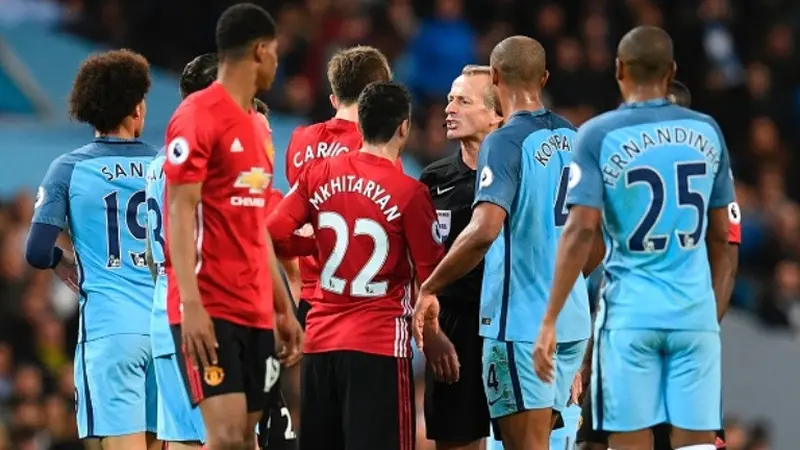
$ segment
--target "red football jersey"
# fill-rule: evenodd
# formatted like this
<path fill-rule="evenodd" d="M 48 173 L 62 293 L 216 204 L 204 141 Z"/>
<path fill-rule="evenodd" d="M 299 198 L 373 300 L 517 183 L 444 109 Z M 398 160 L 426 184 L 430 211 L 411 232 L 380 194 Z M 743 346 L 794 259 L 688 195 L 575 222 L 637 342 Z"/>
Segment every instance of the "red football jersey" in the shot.
<path fill-rule="evenodd" d="M 291 136 L 286 157 L 286 172 L 288 184 L 293 186 L 305 165 L 313 160 L 329 158 L 353 151 L 358 151 L 364 145 L 358 126 L 355 122 L 337 118 L 332 118 L 327 121 L 296 128 Z M 311 301 L 323 298 L 319 285 L 319 263 L 315 256 L 300 257 L 299 261 L 302 284 L 301 295 L 303 299 Z M 399 158 L 396 165 L 402 171 L 402 162 Z"/>
<path fill-rule="evenodd" d="M 735 200 L 728 205 L 729 219 L 730 224 L 729 227 L 729 243 L 732 244 L 737 245 L 741 244 L 741 212 L 739 208 L 738 204 Z"/>
<path fill-rule="evenodd" d="M 237 324 L 264 329 L 272 328 L 273 318 L 272 281 L 266 261 L 267 245 L 265 229 L 268 212 L 266 205 L 270 195 L 273 172 L 271 134 L 262 117 L 254 111 L 244 112 L 218 82 L 190 96 L 182 102 L 173 115 L 167 130 L 167 158 L 164 168 L 168 191 L 171 185 L 203 182 L 202 199 L 198 206 L 196 227 L 197 261 L 195 270 L 202 301 L 210 316 L 227 320 Z M 181 320 L 179 291 L 169 252 L 165 250 L 168 284 L 167 307 L 170 324 L 179 324 Z M 165 215 L 165 226 L 170 226 Z"/>
<path fill-rule="evenodd" d="M 414 302 L 413 289 L 415 280 L 422 284 L 444 255 L 435 210 L 427 186 L 402 173 L 388 159 L 362 152 L 350 153 L 311 165 L 299 175 L 297 182 L 269 220 L 268 227 L 275 241 L 287 240 L 300 225 L 310 222 L 314 227 L 318 256 L 322 264 L 320 279 L 322 298 L 314 303 L 307 318 L 305 353 L 345 350 L 399 357 L 411 357 L 410 319 Z"/>

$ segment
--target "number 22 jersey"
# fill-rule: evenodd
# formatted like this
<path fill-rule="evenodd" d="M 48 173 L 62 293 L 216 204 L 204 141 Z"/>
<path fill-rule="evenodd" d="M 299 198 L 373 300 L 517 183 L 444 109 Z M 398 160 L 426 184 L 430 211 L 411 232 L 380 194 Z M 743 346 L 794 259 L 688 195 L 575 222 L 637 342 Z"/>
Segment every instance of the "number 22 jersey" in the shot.
<path fill-rule="evenodd" d="M 308 222 L 314 226 L 318 257 L 321 263 L 320 282 L 323 298 L 316 302 L 308 315 L 305 346 L 306 353 L 348 350 L 393 357 L 411 357 L 410 317 L 413 311 L 414 282 L 423 283 L 444 255 L 435 211 L 427 186 L 398 171 L 394 163 L 384 158 L 364 152 L 352 152 L 309 165 L 300 175 L 297 182 L 268 220 L 268 228 L 274 240 L 279 243 L 290 238 L 294 230 Z"/>

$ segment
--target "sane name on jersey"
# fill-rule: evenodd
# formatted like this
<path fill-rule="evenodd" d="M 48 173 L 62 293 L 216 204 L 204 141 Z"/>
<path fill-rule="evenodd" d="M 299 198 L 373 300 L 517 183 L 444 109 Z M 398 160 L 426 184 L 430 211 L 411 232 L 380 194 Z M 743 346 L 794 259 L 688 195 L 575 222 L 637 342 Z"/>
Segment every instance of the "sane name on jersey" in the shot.
<path fill-rule="evenodd" d="M 129 162 L 128 165 L 117 163 L 111 166 L 101 166 L 100 171 L 107 181 L 112 181 L 121 178 L 144 178 L 145 174 L 145 165 L 141 162 Z"/>

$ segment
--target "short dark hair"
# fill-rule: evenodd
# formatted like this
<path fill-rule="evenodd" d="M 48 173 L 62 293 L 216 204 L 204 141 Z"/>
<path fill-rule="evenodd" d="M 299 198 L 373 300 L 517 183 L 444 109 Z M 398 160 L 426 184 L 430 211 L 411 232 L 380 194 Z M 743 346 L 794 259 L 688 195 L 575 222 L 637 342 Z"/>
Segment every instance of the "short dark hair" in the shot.
<path fill-rule="evenodd" d="M 217 76 L 218 60 L 217 54 L 213 53 L 208 53 L 196 57 L 185 66 L 181 75 L 179 84 L 182 98 L 185 98 L 195 92 L 202 90 L 211 85 Z"/>
<path fill-rule="evenodd" d="M 364 141 L 373 144 L 382 144 L 390 141 L 402 122 L 410 119 L 411 109 L 411 101 L 409 92 L 400 84 L 389 81 L 380 81 L 369 84 L 363 91 L 358 99 L 358 111 L 359 123 Z"/>
<path fill-rule="evenodd" d="M 129 50 L 114 50 L 91 56 L 82 62 L 69 96 L 69 114 L 74 120 L 92 125 L 99 133 L 108 133 L 119 127 L 125 118 L 133 114 L 137 105 L 143 101 L 151 85 L 148 61 L 141 55 Z"/>
<path fill-rule="evenodd" d="M 375 48 L 367 46 L 357 46 L 337 52 L 328 63 L 327 73 L 333 94 L 337 97 L 342 104 L 349 105 L 356 103 L 359 96 L 366 86 L 373 82 L 390 80 L 392 75 L 385 55 Z"/>
<path fill-rule="evenodd" d="M 526 87 L 534 83 L 538 84 L 546 69 L 546 53 L 544 47 L 535 39 L 525 36 L 518 35 L 506 38 L 495 46 L 490 55 L 490 64 L 507 85 L 518 87 Z"/>
<path fill-rule="evenodd" d="M 673 42 L 668 33 L 659 27 L 651 26 L 639 26 L 625 34 L 618 45 L 617 57 L 627 68 L 627 72 L 634 82 L 645 83 L 656 81 L 666 76 L 672 68 L 674 60 Z"/>
<path fill-rule="evenodd" d="M 667 98 L 673 103 L 686 108 L 690 108 L 692 99 L 690 89 L 681 82 L 677 80 L 672 80 L 669 84 Z"/>
<path fill-rule="evenodd" d="M 232 6 L 225 10 L 218 20 L 216 28 L 216 40 L 217 50 L 221 59 L 241 57 L 250 45 L 258 39 L 274 39 L 276 35 L 276 24 L 271 15 L 263 8 L 251 3 L 241 3 Z"/>

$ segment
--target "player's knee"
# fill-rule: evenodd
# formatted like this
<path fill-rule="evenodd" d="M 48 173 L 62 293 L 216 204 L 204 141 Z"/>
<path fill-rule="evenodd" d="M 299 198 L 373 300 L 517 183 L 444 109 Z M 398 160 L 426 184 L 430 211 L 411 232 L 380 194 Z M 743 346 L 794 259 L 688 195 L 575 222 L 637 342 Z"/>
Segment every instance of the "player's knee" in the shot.
<path fill-rule="evenodd" d="M 247 438 L 243 435 L 238 427 L 225 427 L 214 431 L 217 432 L 213 434 L 209 433 L 207 444 L 208 448 L 224 450 L 253 450 L 254 444 L 248 448 L 247 445 Z"/>

